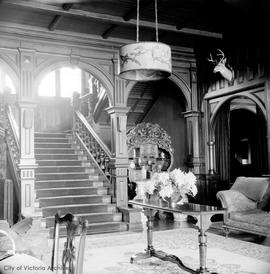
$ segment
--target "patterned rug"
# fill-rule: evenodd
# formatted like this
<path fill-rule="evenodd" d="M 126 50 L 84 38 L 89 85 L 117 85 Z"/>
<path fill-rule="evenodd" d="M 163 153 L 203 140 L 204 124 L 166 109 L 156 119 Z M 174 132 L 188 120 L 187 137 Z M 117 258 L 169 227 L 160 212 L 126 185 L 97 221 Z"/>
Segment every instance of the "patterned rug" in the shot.
<path fill-rule="evenodd" d="M 134 274 L 138 273 L 145 274 L 175 274 L 188 273 L 180 269 L 177 265 L 154 258 L 145 259 L 131 264 L 130 257 L 136 253 L 141 252 L 146 248 L 146 232 L 141 233 L 129 233 L 118 235 L 109 235 L 87 236 L 84 269 L 84 274 Z M 270 274 L 270 247 L 242 241 L 208 233 L 207 267 L 212 272 L 216 272 L 222 274 Z M 153 244 L 155 248 L 177 256 L 189 267 L 193 269 L 197 269 L 199 265 L 198 234 L 197 230 L 190 228 L 182 228 L 180 229 L 154 232 Z"/>

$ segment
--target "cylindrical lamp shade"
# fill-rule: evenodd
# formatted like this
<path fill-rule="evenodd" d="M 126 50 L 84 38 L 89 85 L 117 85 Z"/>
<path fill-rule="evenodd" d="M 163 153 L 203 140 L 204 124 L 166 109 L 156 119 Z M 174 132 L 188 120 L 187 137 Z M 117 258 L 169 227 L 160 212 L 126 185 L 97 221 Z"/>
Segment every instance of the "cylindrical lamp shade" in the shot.
<path fill-rule="evenodd" d="M 119 77 L 129 80 L 142 81 L 148 81 L 159 80 L 170 76 L 172 71 L 171 56 L 171 48 L 167 45 L 163 43 L 155 42 L 137 42 L 139 43 L 128 44 L 121 47 L 119 51 Z"/>

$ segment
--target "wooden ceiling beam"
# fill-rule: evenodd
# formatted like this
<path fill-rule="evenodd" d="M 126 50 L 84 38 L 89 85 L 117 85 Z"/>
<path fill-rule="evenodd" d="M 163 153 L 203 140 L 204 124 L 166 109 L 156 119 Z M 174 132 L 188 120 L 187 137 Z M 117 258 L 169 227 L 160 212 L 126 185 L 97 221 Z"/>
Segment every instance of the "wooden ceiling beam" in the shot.
<path fill-rule="evenodd" d="M 136 26 L 136 19 L 130 19 L 129 21 L 125 21 L 122 17 L 108 14 L 104 14 L 75 9 L 71 9 L 67 11 L 60 7 L 55 6 L 42 3 L 31 2 L 24 0 L 17 1 L 7 0 L 2 0 L 2 4 L 8 5 L 40 11 L 50 12 L 56 15 L 66 15 L 83 18 L 106 22 L 113 24 L 119 25 L 130 26 Z M 209 37 L 218 39 L 222 39 L 222 34 L 220 33 L 201 30 L 189 28 L 184 28 L 177 30 L 175 25 L 161 24 L 160 22 L 159 26 L 159 30 L 170 31 L 170 32 L 181 33 L 197 36 Z M 155 23 L 150 21 L 140 20 L 140 26 L 147 28 L 155 28 Z"/>
<path fill-rule="evenodd" d="M 132 19 L 136 14 L 137 16 L 137 6 L 135 7 L 128 12 L 123 16 L 124 21 L 128 21 Z M 149 6 L 151 5 L 149 4 L 154 4 L 154 1 L 152 0 L 141 0 L 140 3 L 139 7 L 140 11 L 141 14 L 141 11 Z"/>
<path fill-rule="evenodd" d="M 112 24 L 109 28 L 104 31 L 102 35 L 101 35 L 103 39 L 107 39 L 112 32 L 116 29 L 118 25 L 114 24 Z"/>
<path fill-rule="evenodd" d="M 50 31 L 54 31 L 59 23 L 62 17 L 62 15 L 55 15 L 55 16 L 49 25 L 48 28 Z M 67 11 L 71 9 L 73 5 L 74 4 L 66 3 L 65 4 L 64 3 L 62 7 L 63 9 L 63 10 Z"/>
<path fill-rule="evenodd" d="M 116 29 L 118 25 L 114 24 L 112 24 L 109 28 L 104 31 L 102 35 L 101 35 L 103 39 L 107 39 L 112 32 Z M 124 15 L 123 18 L 124 21 L 129 21 L 135 14 L 136 16 L 137 11 L 137 7 L 133 8 Z M 140 9 L 143 9 L 150 5 L 149 4 L 153 2 L 153 0 L 141 0 L 140 7 Z"/>

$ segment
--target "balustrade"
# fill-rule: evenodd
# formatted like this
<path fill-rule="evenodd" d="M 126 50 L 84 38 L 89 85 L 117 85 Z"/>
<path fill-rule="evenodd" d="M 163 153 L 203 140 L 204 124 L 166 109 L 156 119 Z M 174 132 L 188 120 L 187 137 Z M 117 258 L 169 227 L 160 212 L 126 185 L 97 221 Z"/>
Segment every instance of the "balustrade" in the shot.
<path fill-rule="evenodd" d="M 5 180 L 5 189 L 4 193 L 5 205 L 5 210 L 6 214 L 5 218 L 12 224 L 13 204 L 13 198 L 11 195 L 13 192 L 13 181 L 14 183 L 14 188 L 16 192 L 16 196 L 20 206 L 20 190 L 21 186 L 19 165 L 20 157 L 19 136 L 19 132 L 17 123 L 13 114 L 12 108 L 15 109 L 15 103 L 11 108 L 11 104 L 16 102 L 13 99 L 11 94 L 1 94 L 0 103 L 0 125 L 1 135 L 7 145 L 7 153 L 10 168 L 11 172 L 12 180 Z"/>
<path fill-rule="evenodd" d="M 114 200 L 115 192 L 115 175 L 113 161 L 114 163 L 114 156 L 91 127 L 84 116 L 79 111 L 75 111 L 74 123 L 74 132 L 75 136 L 74 136 L 76 140 L 87 153 L 88 155 L 97 166 L 102 174 L 107 178 L 108 182 L 110 182 L 112 194 Z"/>
<path fill-rule="evenodd" d="M 20 172 L 19 168 L 20 154 L 19 139 L 18 132 L 18 128 L 14 117 L 11 110 L 10 106 L 6 106 L 6 119 L 5 123 L 6 127 L 6 140 L 8 148 L 10 160 L 11 159 L 14 176 L 16 183 L 15 185 L 19 195 L 20 191 Z M 20 195 L 17 196 L 20 197 Z"/>

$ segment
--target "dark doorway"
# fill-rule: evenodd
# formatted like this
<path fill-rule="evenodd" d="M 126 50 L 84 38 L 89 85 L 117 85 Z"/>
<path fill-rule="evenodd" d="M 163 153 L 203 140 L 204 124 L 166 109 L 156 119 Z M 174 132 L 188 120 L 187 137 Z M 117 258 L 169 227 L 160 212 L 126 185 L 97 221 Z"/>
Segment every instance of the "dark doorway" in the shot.
<path fill-rule="evenodd" d="M 231 182 L 233 182 L 237 176 L 260 176 L 265 173 L 267 173 L 267 151 L 266 128 L 266 121 L 264 116 L 261 111 L 257 107 L 253 111 L 246 109 L 235 109 L 230 112 L 230 139 L 231 177 Z"/>

